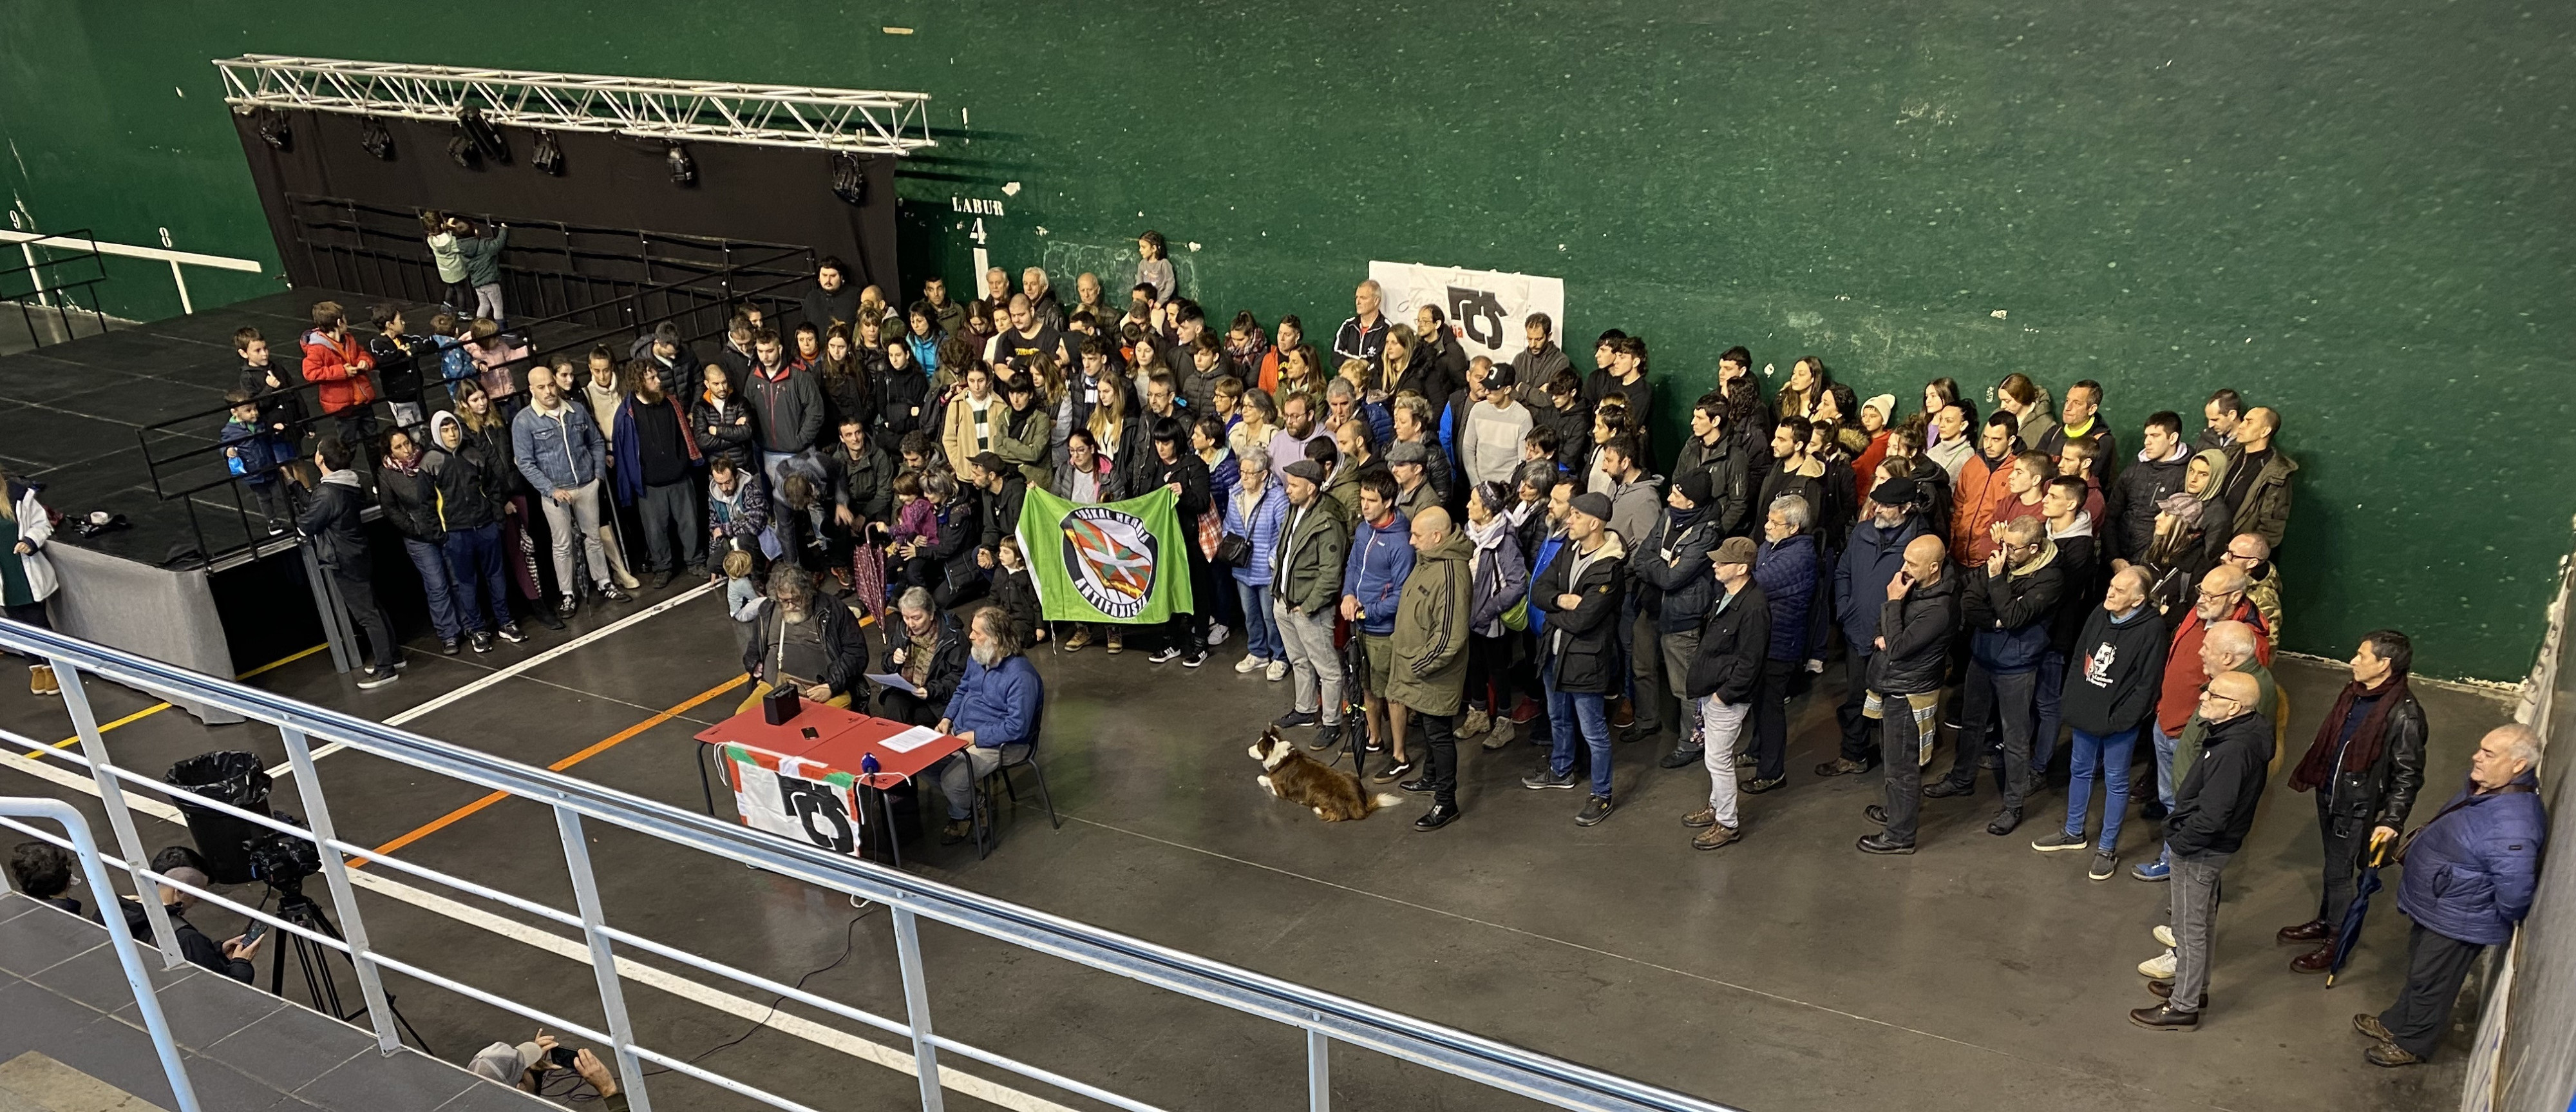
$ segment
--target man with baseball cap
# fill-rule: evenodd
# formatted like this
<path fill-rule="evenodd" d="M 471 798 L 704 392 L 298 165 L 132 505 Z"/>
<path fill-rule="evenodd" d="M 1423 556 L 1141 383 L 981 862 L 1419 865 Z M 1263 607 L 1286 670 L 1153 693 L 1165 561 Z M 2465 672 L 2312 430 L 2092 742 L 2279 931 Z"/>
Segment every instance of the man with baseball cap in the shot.
<path fill-rule="evenodd" d="M 1534 578 L 1531 599 L 1544 620 L 1539 642 L 1541 680 L 1547 699 L 1553 742 L 1547 766 L 1522 781 L 1532 790 L 1570 789 L 1582 782 L 1574 773 L 1578 728 L 1590 755 L 1590 796 L 1575 820 L 1579 826 L 1597 825 L 1612 813 L 1611 748 L 1606 698 L 1623 687 L 1617 640 L 1617 618 L 1627 585 L 1624 544 L 1608 526 L 1612 503 L 1605 494 L 1587 493 L 1571 496 L 1565 518 L 1565 540 Z"/>
<path fill-rule="evenodd" d="M 1465 429 L 1459 439 L 1459 453 L 1464 471 L 1472 483 L 1497 482 L 1511 484 L 1522 458 L 1522 441 L 1534 425 L 1534 416 L 1526 405 L 1519 404 L 1515 397 L 1516 374 L 1511 364 L 1488 365 L 1480 382 L 1480 399 L 1467 410 Z M 1488 361 L 1481 357 L 1475 362 L 1482 364 Z"/>
<path fill-rule="evenodd" d="M 1683 817 L 1683 825 L 1702 830 L 1691 842 L 1696 849 L 1715 850 L 1741 838 L 1735 749 L 1762 675 L 1770 638 L 1768 601 L 1750 576 L 1758 546 L 1748 537 L 1732 537 L 1719 544 L 1709 559 L 1719 594 L 1698 634 L 1695 657 L 1689 663 L 1687 693 L 1697 701 L 1702 736 L 1698 742 L 1711 783 L 1708 807 Z"/>

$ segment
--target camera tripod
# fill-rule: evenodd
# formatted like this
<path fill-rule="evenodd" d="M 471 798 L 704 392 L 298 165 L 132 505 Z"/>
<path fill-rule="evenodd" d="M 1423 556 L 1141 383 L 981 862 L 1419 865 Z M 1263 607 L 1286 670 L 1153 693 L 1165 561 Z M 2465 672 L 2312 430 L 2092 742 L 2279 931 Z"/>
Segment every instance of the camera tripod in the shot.
<path fill-rule="evenodd" d="M 342 1021 L 357 1024 L 368 1011 L 364 1006 L 345 1012 L 329 960 L 333 949 L 295 932 L 282 932 L 285 936 L 271 955 L 270 993 L 282 998 L 286 958 L 291 951 L 309 999 L 316 1008 Z M 301 879 L 270 883 L 271 891 L 279 897 L 277 918 L 336 940 L 345 940 L 322 907 L 301 891 Z M 388 991 L 387 1006 L 397 1024 L 426 1055 L 432 1053 L 425 1039 L 401 1012 Z"/>

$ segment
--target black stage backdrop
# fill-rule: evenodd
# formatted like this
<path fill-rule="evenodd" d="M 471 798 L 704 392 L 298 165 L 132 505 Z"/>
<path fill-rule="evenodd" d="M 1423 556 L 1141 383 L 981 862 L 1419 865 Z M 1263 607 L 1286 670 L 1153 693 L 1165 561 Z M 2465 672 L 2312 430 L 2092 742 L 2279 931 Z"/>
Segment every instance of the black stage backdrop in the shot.
<path fill-rule="evenodd" d="M 290 135 L 286 150 L 274 148 L 260 137 L 255 116 L 235 113 L 234 120 L 290 281 L 298 285 L 328 285 L 298 240 L 290 195 L 337 198 L 385 208 L 437 208 L 531 224 L 548 223 L 641 230 L 804 247 L 849 263 L 853 285 L 879 284 L 894 304 L 904 303 L 897 268 L 894 157 L 862 157 L 866 187 L 862 204 L 849 204 L 831 190 L 833 155 L 822 150 L 698 141 L 682 144 L 697 168 L 694 186 L 672 182 L 663 141 L 595 133 L 554 131 L 563 158 L 560 175 L 543 174 L 532 165 L 536 133 L 529 128 L 501 127 L 512 157 L 507 165 L 483 158 L 472 168 L 461 167 L 447 153 L 452 123 L 379 118 L 393 140 L 393 158 L 381 160 L 360 145 L 367 116 L 295 110 L 281 114 Z"/>

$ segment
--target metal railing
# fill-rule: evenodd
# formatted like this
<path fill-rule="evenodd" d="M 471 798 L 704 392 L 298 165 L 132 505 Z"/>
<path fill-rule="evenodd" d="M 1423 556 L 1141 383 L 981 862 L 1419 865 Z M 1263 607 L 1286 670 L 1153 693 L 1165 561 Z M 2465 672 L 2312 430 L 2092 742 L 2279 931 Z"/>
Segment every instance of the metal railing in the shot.
<path fill-rule="evenodd" d="M 671 321 L 688 344 L 719 337 L 736 308 L 758 307 L 769 322 L 792 316 L 798 287 L 811 280 L 816 255 L 810 248 L 623 229 L 558 224 L 514 225 L 504 277 L 518 306 L 546 313 L 510 320 L 509 331 L 528 339 L 527 366 L 570 352 L 577 364 L 591 346 L 607 342 L 623 361 L 629 339 Z M 222 567 L 292 547 L 293 537 L 270 538 L 244 487 L 252 476 L 229 473 L 216 434 L 227 414 L 221 406 L 156 422 L 136 430 L 151 489 L 160 500 L 183 502 L 201 567 Z M 293 195 L 307 265 L 321 274 L 318 285 L 407 303 L 436 302 L 442 292 L 412 210 Z M 412 357 L 380 358 L 374 376 L 382 401 L 441 408 L 447 403 L 435 366 L 418 366 Z M 316 384 L 296 383 L 309 427 L 325 427 Z M 295 337 L 278 337 L 271 345 L 273 361 L 292 367 Z M 353 337 L 365 336 L 362 305 L 348 305 Z"/>
<path fill-rule="evenodd" d="M 49 819 L 64 826 L 65 836 L 60 838 L 10 818 L 0 818 L 1 823 L 73 852 L 80 862 L 85 881 L 102 904 L 99 920 L 105 928 L 181 1112 L 201 1112 L 201 1107 L 150 978 L 124 916 L 112 913 L 113 889 L 100 852 L 85 818 L 71 806 L 57 800 L 0 796 L 0 816 Z M 173 936 L 166 923 L 166 911 L 155 914 L 157 938 L 168 940 Z M 171 944 L 164 943 L 165 956 Z"/>
<path fill-rule="evenodd" d="M 51 662 L 78 734 L 79 753 L 36 745 L 48 756 L 88 768 L 89 783 L 42 765 L 44 773 L 100 796 L 134 875 L 149 867 L 122 793 L 134 786 L 314 843 L 344 931 L 338 939 L 204 891 L 197 896 L 345 954 L 354 966 L 381 1049 L 390 1055 L 401 1043 L 381 973 L 393 971 L 612 1048 L 622 1089 L 637 1112 L 652 1109 L 646 1062 L 781 1109 L 812 1112 L 809 1106 L 639 1043 L 627 1016 L 620 946 L 737 982 L 908 1040 L 924 1112 L 943 1109 L 944 1053 L 975 1061 L 1130 1112 L 1160 1112 L 1154 1105 L 936 1033 L 917 925 L 926 919 L 1290 1027 L 1304 1036 L 1309 1112 L 1328 1112 L 1334 1044 L 1371 1050 L 1505 1092 L 1584 1112 L 1731 1112 L 1718 1104 L 848 857 L 840 856 L 592 783 L 32 627 L 0 620 L 0 646 Z M 640 833 L 684 852 L 706 855 L 887 905 L 899 961 L 904 1007 L 900 1017 L 877 1014 L 608 925 L 583 828 L 592 821 Z M 551 808 L 576 900 L 567 912 L 338 838 L 315 764 L 317 739 Z M 419 967 L 372 947 L 352 889 L 351 856 L 579 931 L 594 973 L 606 1031 Z M 87 676 L 235 712 L 279 729 L 310 829 L 175 789 L 112 763 L 84 688 Z M 0 754 L 0 763 L 18 768 L 26 759 Z M 34 743 L 0 730 L 12 744 Z M 165 943 L 165 962 L 181 960 Z"/>
<path fill-rule="evenodd" d="M 11 231 L 2 242 L 16 242 L 24 265 L 0 267 L 0 300 L 16 305 L 32 346 L 67 342 L 80 336 L 75 323 L 85 317 L 101 336 L 112 328 L 96 288 L 107 280 L 102 247 L 88 229 L 45 235 Z"/>
<path fill-rule="evenodd" d="M 184 315 L 194 315 L 193 303 L 183 267 L 192 266 L 258 274 L 266 269 L 259 261 L 172 249 L 168 228 L 160 231 L 162 246 L 158 248 L 97 241 L 85 231 L 70 236 L 91 254 L 159 261 L 168 263 Z M 30 269 L 35 266 L 34 247 L 52 240 L 61 240 L 66 237 L 41 235 L 22 231 L 0 230 L 0 244 L 18 243 Z"/>

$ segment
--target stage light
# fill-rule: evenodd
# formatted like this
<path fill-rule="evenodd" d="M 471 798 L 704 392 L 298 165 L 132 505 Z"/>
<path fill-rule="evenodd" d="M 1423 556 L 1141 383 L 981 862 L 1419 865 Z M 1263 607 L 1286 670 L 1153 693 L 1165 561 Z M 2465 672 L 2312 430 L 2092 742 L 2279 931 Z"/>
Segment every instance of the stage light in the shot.
<path fill-rule="evenodd" d="M 476 146 L 460 125 L 454 129 L 446 146 L 447 153 L 460 168 L 471 170 L 478 167 L 480 156 Z"/>
<path fill-rule="evenodd" d="M 540 130 L 536 131 L 530 164 L 537 170 L 548 175 L 561 175 L 563 156 L 557 141 L 550 130 Z"/>
<path fill-rule="evenodd" d="M 506 165 L 512 161 L 512 156 L 504 138 L 494 125 L 485 119 L 478 108 L 469 106 L 460 109 L 457 115 L 459 128 L 482 154 L 495 162 Z"/>
<path fill-rule="evenodd" d="M 667 149 L 666 160 L 674 184 L 682 186 L 694 186 L 698 174 L 694 162 L 682 146 L 674 143 Z"/>
<path fill-rule="evenodd" d="M 262 108 L 254 115 L 254 129 L 261 139 L 275 150 L 284 151 L 291 148 L 292 138 L 288 122 L 282 113 L 272 109 Z"/>
<path fill-rule="evenodd" d="M 394 157 L 393 142 L 388 129 L 380 118 L 368 115 L 363 125 L 359 141 L 363 149 L 376 158 L 389 161 Z"/>
<path fill-rule="evenodd" d="M 843 200 L 852 205 L 864 205 L 867 189 L 863 163 L 857 155 L 847 152 L 838 152 L 833 157 L 832 191 Z"/>

